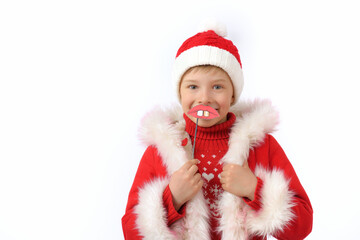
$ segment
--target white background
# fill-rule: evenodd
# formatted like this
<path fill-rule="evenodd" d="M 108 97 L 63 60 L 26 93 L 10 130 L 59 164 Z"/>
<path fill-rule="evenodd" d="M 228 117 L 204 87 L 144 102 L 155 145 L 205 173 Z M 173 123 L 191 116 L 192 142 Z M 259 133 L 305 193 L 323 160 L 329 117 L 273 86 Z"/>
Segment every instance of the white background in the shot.
<path fill-rule="evenodd" d="M 125 210 L 127 195 L 144 148 L 138 140 L 137 131 L 142 116 L 154 106 L 159 104 L 166 106 L 176 101 L 171 83 L 171 68 L 176 51 L 183 41 L 197 32 L 199 22 L 208 17 L 215 17 L 227 25 L 229 38 L 238 46 L 246 79 L 242 99 L 270 98 L 280 112 L 281 122 L 275 136 L 285 150 L 312 202 L 314 210 L 314 228 L 308 239 L 358 239 L 360 207 L 359 180 L 359 89 L 360 39 L 359 30 L 360 14 L 356 1 L 321 1 L 317 0 L 289 1 L 146 1 L 109 1 L 105 0 L 21 1 L 12 0 L 0 2 L 0 240 L 60 239 L 109 240 L 122 239 L 121 218 Z"/>

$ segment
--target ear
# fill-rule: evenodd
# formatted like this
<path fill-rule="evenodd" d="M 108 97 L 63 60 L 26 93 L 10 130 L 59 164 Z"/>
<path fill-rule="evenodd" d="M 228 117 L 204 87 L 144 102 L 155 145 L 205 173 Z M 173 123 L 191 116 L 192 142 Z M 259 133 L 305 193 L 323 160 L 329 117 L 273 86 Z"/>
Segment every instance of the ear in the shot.
<path fill-rule="evenodd" d="M 179 84 L 178 85 L 178 89 L 177 87 L 178 91 L 178 95 L 181 102 L 181 87 L 183 80 L 183 76 L 180 80 Z"/>
<path fill-rule="evenodd" d="M 230 103 L 231 107 L 233 104 L 234 106 L 235 100 L 234 94 L 231 99 L 231 105 Z"/>

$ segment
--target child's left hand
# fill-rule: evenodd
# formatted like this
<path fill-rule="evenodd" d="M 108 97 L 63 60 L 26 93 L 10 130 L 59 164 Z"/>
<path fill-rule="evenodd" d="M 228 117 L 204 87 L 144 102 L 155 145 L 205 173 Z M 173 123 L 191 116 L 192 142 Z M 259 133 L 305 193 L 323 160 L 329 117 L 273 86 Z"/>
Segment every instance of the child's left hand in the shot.
<path fill-rule="evenodd" d="M 247 161 L 246 161 L 243 166 L 236 164 L 225 164 L 223 167 L 223 171 L 220 176 L 221 176 L 220 181 L 224 190 L 233 194 L 240 197 L 246 197 L 252 200 L 254 199 L 255 191 L 257 183 L 257 179 L 256 177 L 249 167 Z"/>

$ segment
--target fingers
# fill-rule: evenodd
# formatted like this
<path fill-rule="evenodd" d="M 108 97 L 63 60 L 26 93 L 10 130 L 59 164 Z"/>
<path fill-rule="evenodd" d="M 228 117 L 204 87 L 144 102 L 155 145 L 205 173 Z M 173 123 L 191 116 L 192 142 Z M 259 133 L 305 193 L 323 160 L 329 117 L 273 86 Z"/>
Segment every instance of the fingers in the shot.
<path fill-rule="evenodd" d="M 223 171 L 230 171 L 234 169 L 240 165 L 236 164 L 232 164 L 228 163 L 230 164 L 224 164 L 223 167 Z M 249 168 L 248 162 L 246 161 L 245 160 L 242 166 L 244 168 Z"/>
<path fill-rule="evenodd" d="M 238 167 L 240 166 L 236 164 L 224 164 L 223 166 L 223 170 L 221 174 L 220 175 L 220 183 L 222 184 L 222 188 L 226 191 L 228 190 L 227 185 L 228 185 L 230 180 L 232 177 L 232 176 L 236 170 L 237 166 Z"/>
<path fill-rule="evenodd" d="M 200 182 L 198 181 L 202 180 L 202 178 L 200 174 L 201 173 L 196 173 L 194 176 L 194 182 Z"/>
<path fill-rule="evenodd" d="M 197 164 L 198 162 L 198 160 L 196 159 L 192 159 L 188 161 L 183 165 L 182 169 L 183 168 L 185 170 L 187 170 L 191 168 L 192 166 Z"/>
<path fill-rule="evenodd" d="M 192 186 L 195 192 L 197 192 L 202 188 L 203 184 L 204 183 L 200 173 L 198 171 L 198 167 L 195 165 L 193 165 L 189 170 L 187 173 L 187 178 L 190 184 L 190 186 Z"/>
<path fill-rule="evenodd" d="M 199 191 L 202 187 L 204 182 L 201 177 L 200 175 L 200 179 L 197 185 L 197 191 Z"/>
<path fill-rule="evenodd" d="M 224 164 L 223 167 L 223 172 L 226 172 L 231 171 L 238 166 L 235 164 Z"/>
<path fill-rule="evenodd" d="M 198 166 L 197 165 L 193 165 L 188 169 L 188 173 L 191 175 L 195 175 L 198 171 Z"/>
<path fill-rule="evenodd" d="M 224 178 L 221 174 L 220 183 L 222 184 L 226 183 L 226 181 L 225 176 Z"/>
<path fill-rule="evenodd" d="M 228 186 L 229 183 L 227 182 L 229 182 L 227 178 L 222 176 L 221 175 L 220 182 L 222 187 L 225 191 L 229 191 Z"/>
<path fill-rule="evenodd" d="M 192 159 L 188 161 L 182 166 L 182 168 L 181 169 L 186 172 L 190 172 L 190 173 L 194 174 L 198 171 L 198 167 L 197 166 L 198 160 L 196 159 Z"/>
<path fill-rule="evenodd" d="M 197 163 L 198 165 L 198 161 L 197 159 L 193 159 L 187 162 L 189 163 L 187 172 L 191 177 L 193 182 L 197 187 L 199 190 L 202 187 L 203 183 L 203 182 L 200 172 L 199 174 Z"/>
<path fill-rule="evenodd" d="M 221 180 L 220 178 L 222 184 L 223 183 L 226 181 L 226 178 L 231 178 L 231 176 L 237 175 L 241 173 L 242 172 L 242 168 L 246 168 L 246 165 L 248 168 L 247 161 L 246 163 L 245 161 L 243 166 L 241 166 L 237 164 L 224 164 L 223 166 L 223 170 L 221 174 L 220 173 Z"/>
<path fill-rule="evenodd" d="M 197 167 L 198 160 L 196 159 L 192 159 L 188 161 L 177 171 L 177 172 L 181 173 L 183 176 L 187 176 L 188 179 L 192 179 L 198 172 L 198 165 Z"/>

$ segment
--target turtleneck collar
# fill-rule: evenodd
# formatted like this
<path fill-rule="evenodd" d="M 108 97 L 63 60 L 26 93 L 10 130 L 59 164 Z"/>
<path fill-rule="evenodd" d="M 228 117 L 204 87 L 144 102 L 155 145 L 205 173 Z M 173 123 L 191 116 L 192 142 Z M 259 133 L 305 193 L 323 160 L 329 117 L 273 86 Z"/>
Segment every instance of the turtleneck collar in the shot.
<path fill-rule="evenodd" d="M 206 139 L 220 139 L 229 138 L 229 135 L 231 127 L 235 121 L 236 117 L 233 113 L 229 112 L 227 116 L 227 120 L 223 123 L 219 124 L 209 127 L 202 127 L 198 126 L 197 133 L 197 138 Z M 183 116 L 185 120 L 186 124 L 185 130 L 192 138 L 193 136 L 194 138 L 196 125 L 191 119 L 190 120 L 184 112 Z"/>

